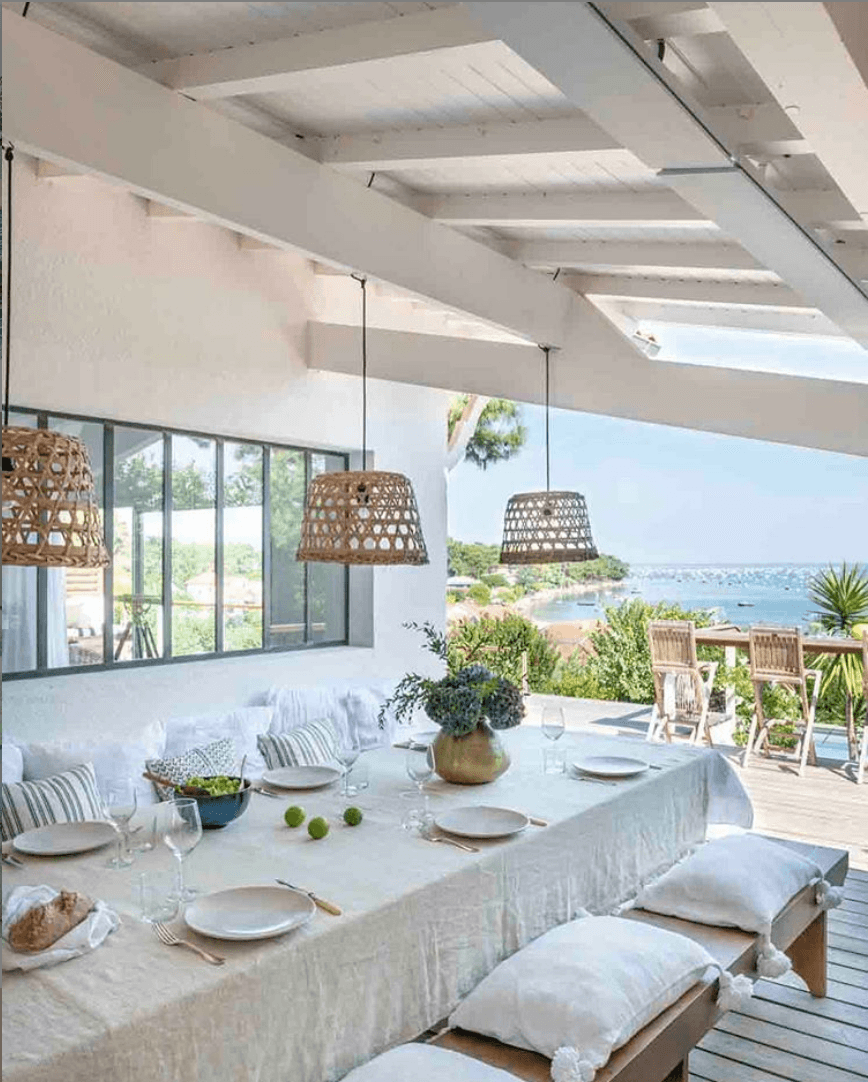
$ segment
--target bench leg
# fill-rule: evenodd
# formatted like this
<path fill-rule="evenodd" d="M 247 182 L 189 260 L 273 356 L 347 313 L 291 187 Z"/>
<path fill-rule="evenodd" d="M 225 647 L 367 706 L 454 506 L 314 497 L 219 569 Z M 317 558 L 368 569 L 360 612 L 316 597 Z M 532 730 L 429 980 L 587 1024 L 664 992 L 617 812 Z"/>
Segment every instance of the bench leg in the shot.
<path fill-rule="evenodd" d="M 688 1056 L 684 1056 L 686 1057 L 668 1074 L 663 1082 L 689 1082 L 688 1067 Z"/>
<path fill-rule="evenodd" d="M 812 996 L 819 998 L 825 997 L 827 989 L 827 914 L 823 910 L 785 952 L 790 957 L 794 972 L 805 981 Z"/>

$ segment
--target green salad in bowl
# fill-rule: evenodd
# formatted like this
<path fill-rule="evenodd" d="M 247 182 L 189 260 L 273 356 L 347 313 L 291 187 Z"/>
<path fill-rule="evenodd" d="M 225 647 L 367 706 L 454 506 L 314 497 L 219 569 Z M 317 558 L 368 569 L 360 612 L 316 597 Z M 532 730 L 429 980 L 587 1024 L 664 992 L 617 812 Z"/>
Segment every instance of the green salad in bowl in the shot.
<path fill-rule="evenodd" d="M 204 790 L 208 795 L 192 795 L 198 804 L 200 817 L 203 828 L 212 829 L 224 827 L 242 814 L 248 805 L 253 791 L 249 779 L 242 780 L 239 776 L 213 775 L 215 776 L 193 776 L 188 779 L 186 786 Z"/>
<path fill-rule="evenodd" d="M 199 788 L 206 789 L 211 797 L 239 792 L 241 778 L 222 775 L 208 777 L 194 776 L 189 778 L 184 785 Z"/>

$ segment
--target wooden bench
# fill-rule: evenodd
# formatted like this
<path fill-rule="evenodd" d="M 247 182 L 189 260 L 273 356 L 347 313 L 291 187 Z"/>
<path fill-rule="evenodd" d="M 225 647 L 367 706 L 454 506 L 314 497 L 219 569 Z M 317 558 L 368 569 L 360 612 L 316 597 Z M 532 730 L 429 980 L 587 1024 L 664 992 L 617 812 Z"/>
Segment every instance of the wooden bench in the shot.
<path fill-rule="evenodd" d="M 595 1082 L 688 1082 L 688 1055 L 724 1013 L 717 1007 L 718 979 L 697 984 L 614 1053 L 597 1073 Z M 794 971 L 805 980 L 812 995 L 820 998 L 826 994 L 827 914 L 815 902 L 815 887 L 807 887 L 791 900 L 773 922 L 772 941 L 790 957 Z M 684 935 L 703 945 L 720 964 L 734 975 L 745 973 L 756 980 L 755 965 L 759 937 L 754 934 L 695 923 L 633 909 L 624 914 L 624 919 L 641 920 Z M 542 1055 L 503 1044 L 494 1039 L 459 1030 L 450 1030 L 435 1037 L 431 1042 L 508 1071 L 526 1082 L 550 1082 L 550 1060 Z M 783 843 L 817 863 L 830 883 L 842 885 L 848 869 L 847 852 L 789 841 Z"/>

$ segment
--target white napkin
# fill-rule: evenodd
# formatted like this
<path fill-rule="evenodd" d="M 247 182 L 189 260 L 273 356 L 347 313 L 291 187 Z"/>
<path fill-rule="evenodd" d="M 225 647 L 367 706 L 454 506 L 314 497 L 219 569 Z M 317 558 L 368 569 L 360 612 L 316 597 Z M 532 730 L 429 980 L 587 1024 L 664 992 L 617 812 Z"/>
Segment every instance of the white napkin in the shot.
<path fill-rule="evenodd" d="M 33 953 L 23 953 L 12 950 L 7 941 L 8 928 L 12 925 L 34 906 L 47 904 L 60 893 L 45 884 L 36 887 L 20 886 L 12 890 L 4 902 L 2 921 L 2 971 L 19 969 L 25 971 L 57 964 L 89 952 L 99 946 L 109 934 L 119 927 L 120 921 L 116 913 L 103 902 L 97 900 L 94 907 L 85 919 L 44 951 Z"/>

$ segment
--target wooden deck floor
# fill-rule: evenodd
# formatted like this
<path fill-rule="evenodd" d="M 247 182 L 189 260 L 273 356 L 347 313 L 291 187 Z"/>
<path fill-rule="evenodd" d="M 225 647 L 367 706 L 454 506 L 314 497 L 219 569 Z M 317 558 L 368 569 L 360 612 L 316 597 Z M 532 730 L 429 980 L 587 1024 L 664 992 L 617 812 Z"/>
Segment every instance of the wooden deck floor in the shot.
<path fill-rule="evenodd" d="M 846 880 L 844 905 L 829 914 L 829 991 L 824 999 L 813 999 L 799 978 L 791 974 L 778 981 L 757 982 L 754 996 L 745 1012 L 729 1012 L 690 1056 L 690 1082 L 864 1082 L 868 1077 L 868 873 L 853 869 Z"/>

